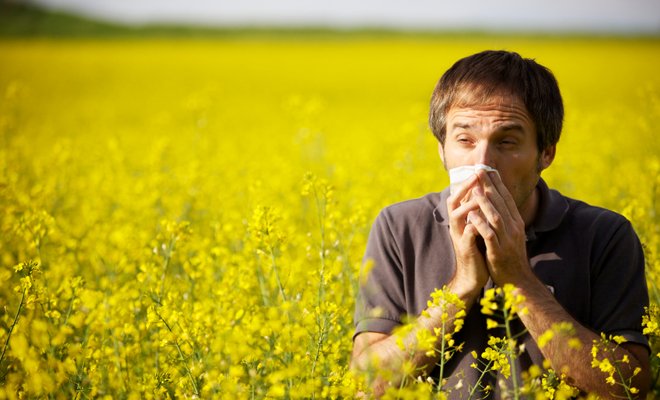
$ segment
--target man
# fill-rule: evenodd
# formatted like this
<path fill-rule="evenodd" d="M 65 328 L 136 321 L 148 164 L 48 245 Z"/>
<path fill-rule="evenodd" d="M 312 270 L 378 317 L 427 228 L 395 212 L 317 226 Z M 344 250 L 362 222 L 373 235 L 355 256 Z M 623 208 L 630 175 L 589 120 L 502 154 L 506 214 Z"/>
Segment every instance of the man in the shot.
<path fill-rule="evenodd" d="M 486 317 L 479 310 L 479 300 L 487 287 L 514 284 L 528 311 L 519 317 L 527 333 L 518 340 L 525 346 L 517 359 L 519 372 L 547 359 L 554 370 L 566 372 L 566 381 L 585 392 L 594 392 L 606 398 L 625 394 L 621 385 L 607 384 L 604 373 L 591 366 L 591 344 L 604 334 L 622 336 L 627 340 L 607 356 L 612 360 L 630 360 L 621 366 L 623 376 L 643 399 L 650 383 L 648 344 L 641 332 L 641 317 L 648 302 L 641 245 L 629 222 L 620 215 L 565 197 L 546 186 L 539 173 L 552 164 L 563 121 L 563 104 L 555 77 L 544 67 L 513 52 L 487 51 L 461 59 L 441 77 L 431 99 L 430 126 L 439 143 L 439 153 L 446 169 L 482 164 L 498 171 L 480 169 L 450 195 L 449 189 L 385 208 L 376 219 L 368 241 L 365 258 L 374 262 L 357 300 L 352 366 L 359 370 L 370 370 L 375 359 L 382 370 L 393 369 L 394 376 L 379 375 L 373 382 L 375 396 L 381 395 L 388 385 L 399 385 L 402 374 L 399 370 L 404 361 L 437 380 L 437 371 L 432 371 L 442 354 L 427 355 L 424 350 L 402 350 L 392 332 L 409 315 L 420 316 L 402 343 L 414 343 L 417 332 L 441 327 L 441 308 L 427 305 L 431 291 L 445 286 L 465 303 L 467 312 L 463 328 L 456 336 L 456 341 L 464 343 L 462 351 L 455 353 L 443 369 L 450 398 L 464 398 L 476 384 L 480 373 L 469 365 L 476 362 L 471 353 L 482 354 L 493 331 L 486 330 Z M 571 322 L 583 347 L 568 346 L 567 339 L 557 336 L 540 349 L 535 342 L 558 322 Z M 459 309 L 449 305 L 449 322 Z M 493 394 L 498 397 L 498 382 L 492 382 Z"/>

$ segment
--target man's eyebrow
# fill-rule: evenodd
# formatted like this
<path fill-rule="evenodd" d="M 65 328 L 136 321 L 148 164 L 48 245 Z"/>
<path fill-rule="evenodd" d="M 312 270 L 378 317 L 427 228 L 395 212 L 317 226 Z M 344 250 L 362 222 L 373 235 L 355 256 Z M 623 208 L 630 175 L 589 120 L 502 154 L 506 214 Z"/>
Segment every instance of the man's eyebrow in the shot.
<path fill-rule="evenodd" d="M 456 122 L 453 124 L 453 128 L 469 129 L 473 126 L 468 122 Z"/>
<path fill-rule="evenodd" d="M 497 128 L 498 131 L 523 131 L 523 125 L 517 122 L 508 122 L 500 125 Z"/>
<path fill-rule="evenodd" d="M 496 130 L 505 132 L 512 131 L 523 131 L 523 125 L 517 122 L 507 122 L 497 126 Z M 464 129 L 469 130 L 473 125 L 468 122 L 456 122 L 452 124 L 452 128 Z"/>

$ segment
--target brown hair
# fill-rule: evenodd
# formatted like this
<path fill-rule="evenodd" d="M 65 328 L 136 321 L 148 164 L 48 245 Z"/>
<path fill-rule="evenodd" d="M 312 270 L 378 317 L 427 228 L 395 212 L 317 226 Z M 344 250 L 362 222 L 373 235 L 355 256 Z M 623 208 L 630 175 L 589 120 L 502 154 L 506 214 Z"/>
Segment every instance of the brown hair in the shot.
<path fill-rule="evenodd" d="M 527 59 L 514 52 L 488 50 L 466 57 L 456 62 L 439 80 L 432 95 L 430 107 L 429 122 L 431 130 L 440 143 L 444 145 L 446 133 L 446 116 L 452 106 L 483 103 L 495 94 L 507 93 L 518 97 L 525 105 L 535 124 L 539 152 L 558 142 L 562 127 L 564 113 L 562 99 L 556 79 L 550 70 L 531 59 Z"/>

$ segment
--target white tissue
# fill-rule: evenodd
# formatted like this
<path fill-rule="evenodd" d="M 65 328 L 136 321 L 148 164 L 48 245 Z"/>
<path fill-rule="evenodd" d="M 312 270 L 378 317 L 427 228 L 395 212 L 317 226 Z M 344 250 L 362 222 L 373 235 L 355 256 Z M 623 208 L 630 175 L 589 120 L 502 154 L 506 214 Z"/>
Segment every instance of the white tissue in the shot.
<path fill-rule="evenodd" d="M 450 185 L 450 194 L 454 192 L 458 187 L 461 183 L 468 179 L 478 171 L 483 170 L 490 172 L 492 171 L 497 172 L 497 170 L 489 166 L 482 164 L 477 164 L 473 165 L 466 165 L 450 169 L 449 171 Z"/>

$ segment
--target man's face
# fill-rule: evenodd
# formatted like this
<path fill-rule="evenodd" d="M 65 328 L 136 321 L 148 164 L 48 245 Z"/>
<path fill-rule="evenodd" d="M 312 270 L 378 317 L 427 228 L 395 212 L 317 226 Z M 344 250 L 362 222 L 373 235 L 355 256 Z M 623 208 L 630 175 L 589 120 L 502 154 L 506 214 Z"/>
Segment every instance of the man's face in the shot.
<path fill-rule="evenodd" d="M 511 194 L 521 212 L 528 205 L 540 175 L 540 171 L 550 165 L 554 157 L 554 145 L 539 154 L 534 123 L 524 104 L 515 96 L 505 94 L 492 96 L 486 102 L 468 106 L 453 106 L 447 114 L 446 135 L 445 143 L 440 149 L 440 154 L 446 169 L 465 165 L 484 164 L 497 169 L 504 184 Z"/>

